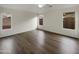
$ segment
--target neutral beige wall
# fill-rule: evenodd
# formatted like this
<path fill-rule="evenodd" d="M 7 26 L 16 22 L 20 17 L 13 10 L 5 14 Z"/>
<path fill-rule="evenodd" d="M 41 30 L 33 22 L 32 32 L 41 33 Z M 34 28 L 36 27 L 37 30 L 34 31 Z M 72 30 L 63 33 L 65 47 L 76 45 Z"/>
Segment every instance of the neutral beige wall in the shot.
<path fill-rule="evenodd" d="M 33 30 L 37 28 L 37 18 L 35 13 L 24 11 L 15 10 L 11 9 L 3 8 L 0 7 L 0 14 L 3 13 L 11 14 L 12 16 L 11 25 L 11 29 L 9 29 L 3 30 L 1 26 L 2 26 L 2 18 L 0 16 L 0 37 L 8 36 L 11 35 L 19 33 L 28 31 Z"/>
<path fill-rule="evenodd" d="M 44 13 L 44 25 L 42 27 L 38 27 L 40 28 L 48 31 L 62 34 L 74 37 L 77 37 L 78 39 L 78 33 L 79 25 L 78 27 L 79 19 L 78 18 L 79 16 L 78 12 L 79 14 L 79 10 L 78 10 L 75 8 L 66 8 L 64 9 L 59 9 L 53 10 L 53 9 L 50 11 L 46 13 Z M 76 26 L 75 30 L 69 29 L 67 29 L 63 28 L 63 12 L 72 12 L 70 11 L 75 11 L 75 21 L 76 21 L 75 25 L 76 23 L 75 28 Z"/>

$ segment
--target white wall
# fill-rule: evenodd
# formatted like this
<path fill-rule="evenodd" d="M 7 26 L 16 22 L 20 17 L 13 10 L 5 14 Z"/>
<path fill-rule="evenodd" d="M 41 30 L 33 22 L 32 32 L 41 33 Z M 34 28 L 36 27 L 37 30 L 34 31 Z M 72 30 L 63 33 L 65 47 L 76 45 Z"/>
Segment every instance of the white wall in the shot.
<path fill-rule="evenodd" d="M 77 31 L 77 35 L 79 39 L 79 7 L 76 7 L 77 15 L 78 22 Z"/>
<path fill-rule="evenodd" d="M 79 10 L 76 9 L 78 8 L 67 8 L 63 9 L 59 9 L 53 10 L 53 9 L 50 11 L 46 13 L 44 13 L 44 25 L 42 27 L 38 27 L 44 30 L 47 30 L 48 31 L 57 33 L 67 35 L 73 37 L 77 37 L 78 38 L 79 37 L 78 33 L 79 25 L 78 27 L 79 22 L 79 18 L 78 20 L 79 14 L 78 15 L 79 11 Z M 75 25 L 75 30 L 69 29 L 67 29 L 63 28 L 63 17 L 62 19 L 63 15 L 63 12 L 69 12 L 67 11 L 72 12 L 70 11 L 75 11 L 75 22 L 76 20 Z"/>
<path fill-rule="evenodd" d="M 7 13 L 12 15 L 11 25 L 11 29 L 9 29 L 3 30 L 2 27 L 2 18 L 0 16 L 0 37 L 3 37 L 11 35 L 18 33 L 24 32 L 36 29 L 37 27 L 37 18 L 35 13 L 23 11 L 16 10 L 4 8 L 0 7 L 0 14 L 3 13 Z"/>
<path fill-rule="evenodd" d="M 65 9 L 59 9 L 53 10 L 53 9 L 50 11 L 46 13 L 44 13 L 44 25 L 43 26 L 39 26 L 39 28 L 49 31 L 58 33 L 70 36 L 74 37 L 78 37 L 79 39 L 79 29 L 78 31 L 79 27 L 79 7 L 75 8 L 71 8 Z M 2 29 L 2 20 L 0 15 L 0 37 L 3 37 L 11 35 L 18 33 L 24 32 L 36 29 L 37 27 L 37 17 L 35 13 L 23 11 L 16 10 L 4 8 L 0 7 L 0 14 L 3 13 L 7 13 L 12 15 L 12 21 L 11 19 L 12 27 L 11 29 L 3 30 Z M 74 11 L 75 10 L 76 15 L 75 13 L 76 18 L 75 16 L 76 24 L 76 29 L 75 30 L 69 29 L 64 29 L 63 26 L 63 20 L 62 15 L 63 17 L 63 12 Z"/>

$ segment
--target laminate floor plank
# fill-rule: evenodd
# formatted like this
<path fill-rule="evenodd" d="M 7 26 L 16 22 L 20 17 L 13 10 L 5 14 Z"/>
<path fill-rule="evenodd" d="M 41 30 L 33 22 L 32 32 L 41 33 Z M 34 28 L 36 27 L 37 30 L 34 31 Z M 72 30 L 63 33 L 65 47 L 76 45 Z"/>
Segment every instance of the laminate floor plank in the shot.
<path fill-rule="evenodd" d="M 17 34 L 10 36 L 2 38 L 0 38 L 0 54 L 78 54 L 79 52 L 79 40 L 74 38 L 71 38 L 66 36 L 58 35 L 54 33 L 47 32 L 42 30 L 35 30 L 26 32 L 18 34 Z"/>

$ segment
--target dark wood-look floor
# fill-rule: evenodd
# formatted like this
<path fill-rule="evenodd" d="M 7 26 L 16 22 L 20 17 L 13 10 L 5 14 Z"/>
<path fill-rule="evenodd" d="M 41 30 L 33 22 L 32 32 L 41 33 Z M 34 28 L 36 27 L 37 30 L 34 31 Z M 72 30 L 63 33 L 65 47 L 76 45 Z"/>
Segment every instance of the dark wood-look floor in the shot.
<path fill-rule="evenodd" d="M 9 54 L 7 53 L 13 54 L 17 54 L 15 53 L 20 54 L 73 54 L 71 53 L 75 54 L 74 53 L 78 54 L 79 52 L 79 40 L 77 39 L 75 39 L 59 35 L 47 32 L 40 30 L 34 30 L 32 31 L 27 32 L 19 34 L 18 34 L 11 36 L 3 38 L 0 38 L 0 53 L 5 54 Z"/>

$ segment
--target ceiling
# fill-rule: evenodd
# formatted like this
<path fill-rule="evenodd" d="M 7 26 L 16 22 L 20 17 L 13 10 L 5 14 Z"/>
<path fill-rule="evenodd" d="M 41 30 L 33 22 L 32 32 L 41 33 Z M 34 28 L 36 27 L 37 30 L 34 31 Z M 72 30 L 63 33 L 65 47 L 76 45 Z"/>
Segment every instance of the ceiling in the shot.
<path fill-rule="evenodd" d="M 38 7 L 38 4 L 0 4 L 0 7 L 11 8 L 11 9 L 17 9 L 17 10 L 30 11 L 30 12 L 34 12 L 34 13 L 43 13 L 43 12 L 47 12 L 48 10 L 50 10 L 50 9 L 58 9 L 58 8 L 70 8 L 70 7 L 78 6 L 78 4 L 51 4 L 51 6 L 50 6 L 50 4 L 46 4 L 43 8 L 40 8 Z M 51 7 L 52 6 L 52 7 Z"/>

